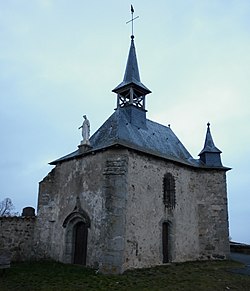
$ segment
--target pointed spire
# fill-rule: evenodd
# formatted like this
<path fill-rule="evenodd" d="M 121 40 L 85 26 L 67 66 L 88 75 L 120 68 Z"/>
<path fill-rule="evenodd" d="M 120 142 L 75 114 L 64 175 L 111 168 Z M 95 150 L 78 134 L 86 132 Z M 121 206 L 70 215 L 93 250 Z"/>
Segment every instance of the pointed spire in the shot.
<path fill-rule="evenodd" d="M 138 65 L 137 61 L 135 48 L 134 41 L 134 37 L 132 34 L 131 39 L 131 44 L 128 57 L 126 68 L 124 76 L 123 82 L 130 83 L 134 81 L 140 83 L 140 79 Z"/>
<path fill-rule="evenodd" d="M 213 141 L 210 129 L 210 124 L 208 121 L 207 126 L 207 131 L 205 141 L 204 147 L 200 154 L 198 155 L 200 155 L 205 152 L 216 153 L 222 153 L 215 145 Z"/>
<path fill-rule="evenodd" d="M 127 63 L 123 80 L 123 82 L 121 83 L 114 89 L 112 91 L 119 94 L 124 95 L 123 93 L 129 89 L 129 87 L 134 87 L 138 90 L 139 96 L 145 95 L 151 93 L 151 92 L 146 86 L 141 83 L 136 53 L 134 41 L 134 37 L 132 34 L 131 38 L 131 42 Z"/>
<path fill-rule="evenodd" d="M 215 145 L 213 141 L 213 140 L 210 129 L 210 123 L 207 123 L 207 129 L 206 136 L 205 140 L 204 147 L 200 153 L 199 156 L 200 156 L 200 160 L 208 166 L 216 166 L 214 167 L 222 166 L 220 155 L 222 153 Z"/>

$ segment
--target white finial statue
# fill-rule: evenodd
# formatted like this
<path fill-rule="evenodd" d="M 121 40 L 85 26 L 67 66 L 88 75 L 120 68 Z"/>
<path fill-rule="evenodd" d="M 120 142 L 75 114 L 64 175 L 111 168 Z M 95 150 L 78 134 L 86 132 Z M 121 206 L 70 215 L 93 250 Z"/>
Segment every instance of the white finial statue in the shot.
<path fill-rule="evenodd" d="M 81 145 L 90 145 L 89 139 L 90 135 L 90 124 L 89 120 L 88 120 L 86 115 L 83 115 L 84 120 L 82 126 L 81 126 L 77 129 L 81 129 L 82 127 L 82 136 L 83 140 L 81 141 Z"/>

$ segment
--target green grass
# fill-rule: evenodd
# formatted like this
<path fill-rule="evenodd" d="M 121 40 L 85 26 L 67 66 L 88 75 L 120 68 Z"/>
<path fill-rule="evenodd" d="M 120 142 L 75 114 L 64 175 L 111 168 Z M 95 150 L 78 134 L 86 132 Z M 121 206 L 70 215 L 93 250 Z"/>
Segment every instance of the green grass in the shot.
<path fill-rule="evenodd" d="M 246 290 L 250 290 L 250 276 L 243 275 L 232 273 L 228 270 L 235 268 L 240 268 L 244 266 L 239 263 L 231 261 L 193 262 L 178 264 L 174 264 L 146 269 L 140 269 L 128 271 L 121 275 L 106 275 L 98 274 L 95 270 L 73 265 L 66 265 L 55 262 L 41 261 L 43 262 L 34 262 L 13 264 L 0 279 L 0 291 L 19 290 L 31 291 L 36 290 L 118 290 L 171 290 L 190 290 L 194 291 L 199 290 L 238 290 L 242 291 Z"/>

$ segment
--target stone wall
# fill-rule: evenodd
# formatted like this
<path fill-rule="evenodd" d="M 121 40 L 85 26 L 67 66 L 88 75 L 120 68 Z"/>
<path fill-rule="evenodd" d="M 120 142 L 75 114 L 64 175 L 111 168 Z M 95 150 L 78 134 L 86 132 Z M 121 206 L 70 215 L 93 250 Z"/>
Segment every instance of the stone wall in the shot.
<path fill-rule="evenodd" d="M 197 214 L 195 210 L 196 201 L 195 193 L 190 193 L 188 186 L 193 170 L 171 162 L 131 152 L 129 159 L 128 179 L 129 195 L 128 193 L 127 216 L 126 249 L 125 268 L 138 267 L 145 267 L 162 264 L 163 260 L 162 239 L 162 228 L 164 222 L 168 222 L 170 226 L 169 245 L 169 259 L 174 262 L 197 259 L 199 255 L 198 226 Z M 163 202 L 163 178 L 166 173 L 172 174 L 175 180 L 175 187 L 176 205 L 174 209 L 168 209 Z"/>
<path fill-rule="evenodd" d="M 38 209 L 38 221 L 36 231 L 35 240 L 40 258 L 50 258 L 67 263 L 72 263 L 72 249 L 69 248 L 72 243 L 72 227 L 70 230 L 64 223 L 66 218 L 74 212 L 78 196 L 81 209 L 86 213 L 90 221 L 90 226 L 88 232 L 87 265 L 94 267 L 101 265 L 105 268 L 109 268 L 111 261 L 115 264 L 114 260 L 119 261 L 118 257 L 113 254 L 109 246 L 111 244 L 116 244 L 117 242 L 113 240 L 115 234 L 110 226 L 114 217 L 111 210 L 117 206 L 112 204 L 114 192 L 117 194 L 117 200 L 120 194 L 116 191 L 120 188 L 122 194 L 125 188 L 121 185 L 117 185 L 123 180 L 123 166 L 117 166 L 116 161 L 127 151 L 119 150 L 113 150 L 99 152 L 76 159 L 67 161 L 57 165 L 44 179 L 39 186 Z M 120 177 L 120 182 L 117 181 L 117 177 Z M 122 221 L 122 214 L 119 219 Z M 117 249 L 114 253 L 117 254 Z"/>
<path fill-rule="evenodd" d="M 223 259 L 229 256 L 230 249 L 229 245 L 228 216 L 227 201 L 226 178 L 225 172 L 213 170 L 207 171 L 201 170 L 199 173 L 199 177 L 197 185 L 197 208 L 199 220 L 198 221 L 200 255 L 200 259 Z"/>
<path fill-rule="evenodd" d="M 33 241 L 34 236 L 34 230 L 36 222 L 36 217 L 0 217 L 0 249 L 9 251 L 11 255 L 11 261 L 24 261 L 33 259 L 35 258 Z"/>
<path fill-rule="evenodd" d="M 87 265 L 100 268 L 103 273 L 118 273 L 130 268 L 145 267 L 163 264 L 163 245 L 162 241 L 163 225 L 167 223 L 169 227 L 168 243 L 169 247 L 169 261 L 174 262 L 202 259 L 225 258 L 229 253 L 226 180 L 225 170 L 208 170 L 190 167 L 130 150 L 114 148 L 62 162 L 55 167 L 40 184 L 39 191 L 37 224 L 34 244 L 39 258 L 50 258 L 67 263 L 72 263 L 73 228 L 82 213 L 89 223 L 88 232 Z M 175 207 L 169 209 L 164 203 L 163 194 L 164 190 L 163 183 L 164 176 L 168 173 L 173 176 L 175 184 Z"/>
<path fill-rule="evenodd" d="M 204 170 L 191 168 L 168 161 L 136 153 L 131 151 L 129 156 L 128 169 L 128 186 L 126 218 L 125 257 L 124 269 L 130 268 L 145 267 L 162 264 L 163 260 L 162 237 L 162 229 L 164 221 L 169 224 L 169 259 L 173 262 L 179 262 L 191 260 L 217 258 L 224 258 L 229 254 L 228 233 L 227 201 L 225 172 L 217 170 Z M 174 209 L 168 209 L 163 202 L 163 178 L 166 173 L 172 174 L 175 180 L 175 191 L 176 205 Z"/>

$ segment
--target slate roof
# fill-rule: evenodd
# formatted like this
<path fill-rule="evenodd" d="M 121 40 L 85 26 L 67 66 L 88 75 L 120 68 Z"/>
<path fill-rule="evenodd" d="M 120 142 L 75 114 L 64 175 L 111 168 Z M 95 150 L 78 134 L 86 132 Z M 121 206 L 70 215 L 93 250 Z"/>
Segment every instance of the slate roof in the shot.
<path fill-rule="evenodd" d="M 125 108 L 118 108 L 98 130 L 94 133 L 90 139 L 91 148 L 90 152 L 96 151 L 116 145 L 122 146 L 157 156 L 184 164 L 197 167 L 201 166 L 200 161 L 193 158 L 173 132 L 170 127 L 167 127 L 153 121 L 146 119 L 146 128 L 139 128 L 131 123 L 130 123 Z M 81 151 L 78 150 L 51 163 L 52 164 L 56 164 L 82 155 Z"/>
<path fill-rule="evenodd" d="M 90 139 L 93 148 L 103 148 L 114 144 L 118 144 L 143 151 L 150 152 L 155 154 L 167 156 L 170 158 L 174 158 L 181 161 L 193 159 L 189 153 L 178 139 L 170 128 L 147 119 L 145 128 L 140 128 L 130 123 L 126 112 L 123 108 L 119 108 L 116 111 Z"/>

